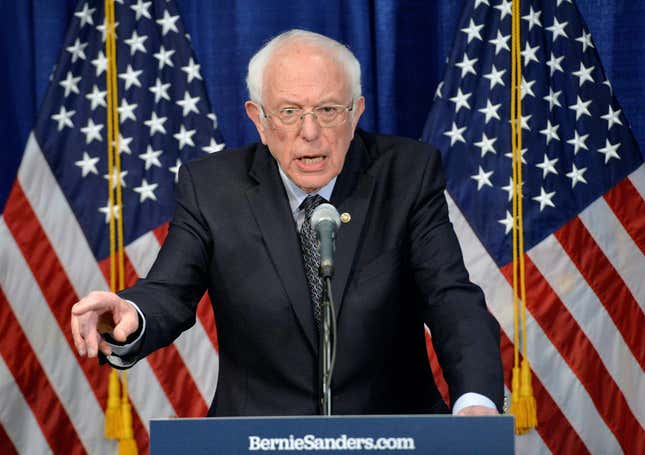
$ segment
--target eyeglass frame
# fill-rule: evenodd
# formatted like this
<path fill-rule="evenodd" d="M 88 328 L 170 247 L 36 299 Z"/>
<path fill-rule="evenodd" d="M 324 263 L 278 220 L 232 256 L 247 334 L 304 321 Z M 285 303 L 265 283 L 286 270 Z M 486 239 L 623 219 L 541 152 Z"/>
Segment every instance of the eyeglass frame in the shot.
<path fill-rule="evenodd" d="M 355 107 L 355 100 L 353 97 L 351 101 L 348 105 L 338 104 L 334 104 L 322 105 L 313 107 L 309 112 L 301 108 L 284 108 L 278 111 L 271 112 L 267 112 L 262 104 L 259 105 L 262 113 L 263 118 L 268 119 L 278 118 L 279 125 L 276 125 L 276 122 L 272 122 L 274 129 L 279 128 L 294 131 L 300 129 L 304 122 L 304 117 L 311 114 L 313 118 L 318 126 L 322 128 L 332 128 L 344 125 L 348 118 L 347 116 L 341 123 L 330 125 L 323 125 L 319 122 L 318 115 L 315 111 L 317 109 L 327 107 L 340 107 L 346 112 L 351 115 Z M 300 117 L 291 125 L 285 125 L 278 115 L 283 109 L 292 109 L 301 111 Z M 338 114 L 342 116 L 342 111 Z"/>

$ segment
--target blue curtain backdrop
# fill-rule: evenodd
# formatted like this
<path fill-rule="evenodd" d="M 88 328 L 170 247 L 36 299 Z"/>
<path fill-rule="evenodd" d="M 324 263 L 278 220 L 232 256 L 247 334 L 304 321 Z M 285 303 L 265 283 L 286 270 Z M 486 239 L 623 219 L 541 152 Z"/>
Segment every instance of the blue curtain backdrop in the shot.
<path fill-rule="evenodd" d="M 269 37 L 291 28 L 303 28 L 325 34 L 348 44 L 359 58 L 364 71 L 363 84 L 368 106 L 360 126 L 370 130 L 419 138 L 438 81 L 442 79 L 444 62 L 455 33 L 458 19 L 465 0 L 193 0 L 177 0 L 186 27 L 190 34 L 212 102 L 228 145 L 237 146 L 257 139 L 257 134 L 242 110 L 246 94 L 243 82 L 249 58 Z M 48 83 L 49 76 L 60 52 L 68 22 L 73 15 L 77 0 L 0 0 L 0 135 L 2 139 L 0 155 L 0 212 L 3 207 L 16 173 L 28 135 L 33 125 Z M 643 151 L 645 147 L 645 34 L 645 0 L 577 0 L 577 4 L 591 32 L 615 91 Z"/>

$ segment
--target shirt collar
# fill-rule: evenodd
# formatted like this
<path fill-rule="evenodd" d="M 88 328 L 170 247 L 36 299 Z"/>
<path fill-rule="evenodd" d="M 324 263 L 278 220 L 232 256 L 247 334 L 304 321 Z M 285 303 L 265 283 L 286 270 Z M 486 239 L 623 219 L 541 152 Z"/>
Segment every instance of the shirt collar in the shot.
<path fill-rule="evenodd" d="M 316 192 L 311 193 L 307 193 L 299 187 L 283 172 L 282 168 L 278 165 L 280 175 L 288 197 L 290 207 L 293 215 L 296 216 L 299 210 L 301 204 L 307 196 L 318 194 L 326 200 L 329 201 L 334 188 L 337 177 L 335 177 L 326 185 Z"/>

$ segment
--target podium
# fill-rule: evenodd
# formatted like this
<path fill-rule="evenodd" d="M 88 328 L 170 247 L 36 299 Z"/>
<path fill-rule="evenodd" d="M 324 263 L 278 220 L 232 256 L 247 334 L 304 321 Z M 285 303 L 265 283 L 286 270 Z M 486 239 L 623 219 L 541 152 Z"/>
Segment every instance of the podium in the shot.
<path fill-rule="evenodd" d="M 184 454 L 257 454 L 264 453 L 309 454 L 389 453 L 404 454 L 514 454 L 513 418 L 509 416 L 463 417 L 436 415 L 410 415 L 406 416 L 318 416 L 251 418 L 153 419 L 150 425 L 150 454 L 155 455 Z"/>

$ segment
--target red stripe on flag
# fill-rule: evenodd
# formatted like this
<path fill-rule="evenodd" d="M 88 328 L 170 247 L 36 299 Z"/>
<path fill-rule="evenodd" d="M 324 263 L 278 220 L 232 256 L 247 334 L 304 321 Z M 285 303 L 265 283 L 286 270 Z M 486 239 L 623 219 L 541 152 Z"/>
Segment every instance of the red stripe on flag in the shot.
<path fill-rule="evenodd" d="M 9 437 L 3 425 L 0 422 L 0 449 L 4 455 L 19 455 L 12 441 Z"/>
<path fill-rule="evenodd" d="M 622 278 L 616 271 L 602 250 L 595 241 L 580 219 L 576 217 L 560 229 L 554 234 L 577 268 L 598 297 L 640 365 L 645 371 L 645 345 L 642 338 L 642 333 L 645 326 L 645 315 Z"/>
<path fill-rule="evenodd" d="M 194 380 L 184 361 L 175 346 L 172 344 L 151 354 L 147 358 L 152 369 L 175 411 L 178 417 L 202 417 L 206 416 L 208 408 L 198 389 Z M 126 273 L 126 287 L 134 285 L 137 277 L 131 262 L 126 253 L 124 257 Z M 102 271 L 109 277 L 109 257 L 99 262 Z"/>
<path fill-rule="evenodd" d="M 71 308 L 78 298 L 60 262 L 19 183 L 15 183 L 4 211 L 5 221 L 34 276 L 76 359 L 84 373 L 102 408 L 106 407 L 109 372 L 108 368 L 99 368 L 95 359 L 80 358 L 73 343 L 69 326 Z M 135 434 L 145 447 L 148 443 L 148 437 L 147 432 L 136 410 L 132 412 Z"/>
<path fill-rule="evenodd" d="M 168 233 L 169 223 L 164 223 L 153 230 L 153 232 L 156 237 L 162 246 Z"/>
<path fill-rule="evenodd" d="M 12 311 L 4 292 L 0 289 L 0 348 L 0 353 L 9 369 L 42 430 L 44 436 L 54 453 L 86 453 L 83 445 L 70 419 L 48 379 L 18 321 Z"/>
<path fill-rule="evenodd" d="M 622 448 L 629 453 L 645 453 L 645 433 L 629 407 L 622 392 L 605 367 L 599 355 L 576 321 L 528 256 L 526 256 L 526 279 L 527 307 L 546 335 L 578 378 L 589 394 L 600 415 L 614 434 Z M 512 263 L 500 269 L 508 280 L 512 284 Z"/>
<path fill-rule="evenodd" d="M 219 351 L 216 325 L 216 321 L 211 301 L 208 293 L 205 293 L 198 304 L 197 311 L 197 315 L 214 348 L 217 351 Z"/>
<path fill-rule="evenodd" d="M 625 178 L 605 194 L 604 198 L 608 204 L 628 233 L 640 249 L 643 254 L 645 254 L 645 202 L 638 191 L 629 179 Z"/>
<path fill-rule="evenodd" d="M 450 410 L 451 406 L 449 394 L 449 387 L 443 375 L 443 372 L 436 353 L 433 346 L 431 336 L 429 330 L 425 329 L 425 337 L 427 354 L 434 380 L 444 402 L 445 402 Z"/>
<path fill-rule="evenodd" d="M 554 454 L 588 454 L 589 450 L 556 403 L 534 372 L 532 372 L 532 385 L 537 404 L 537 431 L 545 443 Z M 505 382 L 508 389 L 512 389 L 511 379 L 513 364 L 513 344 L 502 330 L 501 335 L 501 348 L 502 360 L 505 373 Z"/>

